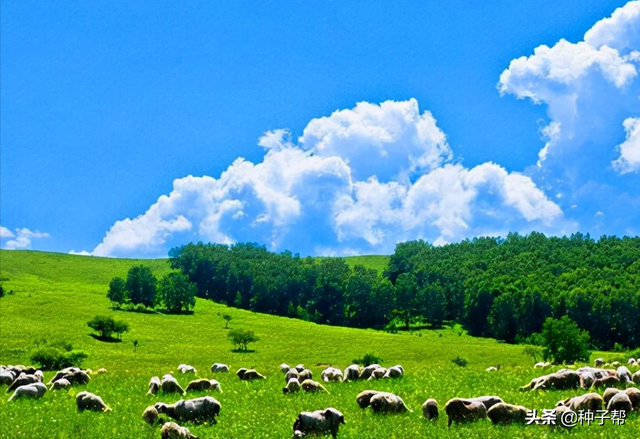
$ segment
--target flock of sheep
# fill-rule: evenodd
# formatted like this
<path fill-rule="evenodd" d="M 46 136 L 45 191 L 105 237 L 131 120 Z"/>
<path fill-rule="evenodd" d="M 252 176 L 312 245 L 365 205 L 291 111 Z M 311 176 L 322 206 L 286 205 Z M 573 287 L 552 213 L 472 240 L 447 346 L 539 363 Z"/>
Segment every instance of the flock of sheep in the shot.
<path fill-rule="evenodd" d="M 593 367 L 583 367 L 576 370 L 569 368 L 535 378 L 519 390 L 542 390 L 591 389 L 591 392 L 558 402 L 554 410 L 558 417 L 565 411 L 596 410 L 604 409 L 629 412 L 640 409 L 640 392 L 636 386 L 640 384 L 640 370 L 632 374 L 628 367 L 618 363 L 606 364 L 598 358 Z M 160 432 L 162 439 L 177 438 L 198 439 L 179 423 L 215 423 L 221 409 L 221 403 L 210 395 L 187 400 L 181 399 L 173 404 L 157 403 L 146 408 L 141 418 L 150 425 L 162 425 Z M 41 398 L 47 390 L 66 389 L 73 385 L 87 385 L 92 375 L 106 373 L 105 369 L 94 371 L 72 367 L 61 370 L 45 385 L 42 372 L 32 367 L 0 365 L 0 385 L 9 385 L 7 392 L 14 392 L 8 401 L 20 398 Z M 445 404 L 444 409 L 448 417 L 448 425 L 488 418 L 494 423 L 525 423 L 530 410 L 523 406 L 505 403 L 499 396 L 482 396 L 475 398 L 453 398 Z M 314 434 L 329 434 L 336 439 L 340 425 L 345 424 L 344 414 L 332 407 L 312 412 L 301 412 L 293 424 L 293 436 L 298 437 Z M 362 368 L 352 363 L 344 371 L 328 366 L 319 376 L 324 383 L 333 382 L 398 378 L 404 376 L 404 368 L 399 365 L 388 368 L 375 364 Z M 161 378 L 155 376 L 150 379 L 147 395 L 156 395 L 161 391 L 166 394 L 175 393 L 182 395 L 194 391 L 212 390 L 222 392 L 221 383 L 214 379 L 195 379 L 183 388 L 172 374 L 166 374 Z M 356 403 L 363 409 L 370 407 L 375 413 L 402 413 L 411 411 L 400 397 L 392 393 L 366 389 L 356 396 Z M 299 392 L 329 392 L 322 383 L 313 380 L 313 372 L 301 364 L 293 367 L 283 364 L 279 367 L 285 378 L 284 394 Z M 99 396 L 83 390 L 75 396 L 77 409 L 104 412 L 112 411 Z M 439 414 L 437 400 L 427 399 L 421 407 L 425 419 L 437 419 Z M 239 379 L 247 381 L 266 379 L 263 375 L 253 369 L 240 368 L 236 373 Z M 229 366 L 214 362 L 210 372 L 229 372 Z M 177 367 L 184 374 L 197 372 L 192 366 L 182 364 Z M 629 359 L 628 366 L 633 368 L 640 367 L 636 359 Z M 547 368 L 550 364 L 538 363 L 534 368 Z M 168 421 L 160 416 L 165 415 L 174 421 Z M 594 390 L 604 389 L 602 396 Z M 500 369 L 493 367 L 486 370 L 493 371 Z"/>

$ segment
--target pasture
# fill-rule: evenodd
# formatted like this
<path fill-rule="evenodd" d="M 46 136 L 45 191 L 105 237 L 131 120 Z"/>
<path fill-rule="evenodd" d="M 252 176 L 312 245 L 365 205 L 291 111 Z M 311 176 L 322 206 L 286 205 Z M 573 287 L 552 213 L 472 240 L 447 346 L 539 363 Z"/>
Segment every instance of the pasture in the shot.
<path fill-rule="evenodd" d="M 198 299 L 192 315 L 147 314 L 111 310 L 105 295 L 112 276 L 125 276 L 130 265 L 140 263 L 151 266 L 157 276 L 170 271 L 165 260 L 142 261 L 109 259 L 17 251 L 0 251 L 0 273 L 5 291 L 15 292 L 0 299 L 0 364 L 30 364 L 29 354 L 37 342 L 63 340 L 90 353 L 82 366 L 95 370 L 104 367 L 109 373 L 94 376 L 88 385 L 47 392 L 42 399 L 7 402 L 6 386 L 0 387 L 0 437 L 33 439 L 40 438 L 160 438 L 159 428 L 148 427 L 140 418 L 145 407 L 160 401 L 171 403 L 179 399 L 174 395 L 145 396 L 150 377 L 171 372 L 184 387 L 194 376 L 181 374 L 176 367 L 184 362 L 198 369 L 197 377 L 216 378 L 221 384 L 224 393 L 208 392 L 223 405 L 217 425 L 185 425 L 199 438 L 291 438 L 291 427 L 298 413 L 334 406 L 344 414 L 347 424 L 341 427 L 338 438 L 520 438 L 561 437 L 640 438 L 640 416 L 636 411 L 627 418 L 625 425 L 579 426 L 568 431 L 539 425 L 525 426 L 493 426 L 489 420 L 448 428 L 443 406 L 449 398 L 498 395 L 508 402 L 539 410 L 553 408 L 557 401 L 586 391 L 518 392 L 518 388 L 544 372 L 533 371 L 531 358 L 522 355 L 522 347 L 499 343 L 494 340 L 469 337 L 449 328 L 392 334 L 379 331 L 323 326 L 303 321 L 248 312 Z M 383 366 L 404 365 L 406 375 L 401 379 L 345 383 L 325 383 L 330 394 L 283 394 L 284 376 L 278 369 L 282 361 L 293 366 L 301 362 L 313 371 L 316 381 L 327 364 L 343 369 L 369 351 L 384 359 Z M 413 413 L 380 416 L 358 407 L 354 397 L 364 389 L 386 390 L 402 397 Z M 86 323 L 98 313 L 126 321 L 131 329 L 118 344 L 94 340 Z M 253 330 L 261 340 L 249 346 L 251 352 L 233 352 L 220 313 L 231 314 L 230 328 Z M 77 412 L 74 395 L 85 389 L 101 396 L 113 410 L 107 413 Z M 427 398 L 436 398 L 442 415 L 436 423 L 424 420 L 420 407 Z M 255 368 L 268 379 L 255 382 L 241 382 L 233 372 L 240 367 Z M 208 370 L 215 361 L 231 365 L 231 374 L 213 374 Z M 461 368 L 450 361 L 459 354 L 467 359 L 468 365 Z M 613 358 L 615 354 L 594 352 L 594 356 Z M 501 365 L 500 371 L 488 373 L 486 367 Z M 188 398 L 204 396 L 207 392 L 194 392 Z M 45 372 L 47 382 L 55 372 Z M 132 340 L 139 340 L 135 353 Z M 372 260 L 380 266 L 379 257 Z"/>

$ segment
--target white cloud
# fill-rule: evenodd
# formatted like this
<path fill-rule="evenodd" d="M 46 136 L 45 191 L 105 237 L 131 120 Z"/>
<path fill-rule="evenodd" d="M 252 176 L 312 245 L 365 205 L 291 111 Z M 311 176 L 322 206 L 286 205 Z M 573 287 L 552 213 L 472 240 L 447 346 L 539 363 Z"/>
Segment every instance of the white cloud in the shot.
<path fill-rule="evenodd" d="M 613 162 L 613 165 L 616 170 L 622 174 L 632 172 L 637 172 L 640 168 L 640 117 L 638 118 L 629 118 L 624 121 L 623 125 L 627 134 L 626 135 L 626 139 L 618 148 L 620 152 L 620 158 Z"/>
<path fill-rule="evenodd" d="M 287 130 L 268 131 L 258 142 L 266 151 L 262 162 L 254 164 L 239 158 L 217 179 L 209 176 L 175 179 L 171 194 L 162 197 L 141 216 L 116 222 L 92 253 L 96 255 L 124 256 L 139 255 L 165 255 L 170 246 L 198 240 L 227 243 L 242 241 L 258 241 L 277 251 L 287 249 L 305 254 L 349 254 L 369 252 L 390 253 L 398 241 L 420 237 L 441 242 L 512 228 L 522 231 L 557 226 L 562 220 L 562 212 L 525 175 L 510 173 L 491 162 L 469 170 L 458 164 L 447 164 L 452 153 L 430 112 L 419 113 L 417 101 L 404 102 L 385 102 L 379 105 L 360 103 L 353 109 L 334 112 L 331 116 L 310 121 L 296 146 Z"/>
<path fill-rule="evenodd" d="M 85 250 L 80 251 L 78 252 L 74 250 L 69 251 L 69 254 L 83 256 L 91 256 L 92 254 Z"/>
<path fill-rule="evenodd" d="M 5 242 L 3 248 L 8 249 L 27 249 L 31 247 L 31 240 L 33 239 L 48 238 L 50 234 L 37 231 L 32 231 L 27 228 L 16 228 L 15 239 L 11 239 Z M 2 237 L 15 237 L 12 233 L 3 227 L 2 228 Z M 10 235 L 6 235 L 8 231 Z"/>
<path fill-rule="evenodd" d="M 637 122 L 640 111 L 640 80 L 638 74 L 640 64 L 640 2 L 634 1 L 615 11 L 611 17 L 599 21 L 585 35 L 585 40 L 575 43 L 561 40 L 552 47 L 543 45 L 535 48 L 531 56 L 514 59 L 500 77 L 498 88 L 502 94 L 510 93 L 521 99 L 530 98 L 534 103 L 547 105 L 548 125 L 541 130 L 545 143 L 540 151 L 537 166 L 529 168 L 526 172 L 545 193 L 562 194 L 557 200 L 560 206 L 571 213 L 570 218 L 579 222 L 582 230 L 598 232 L 599 223 L 593 222 L 593 212 L 605 212 L 608 218 L 619 218 L 607 232 L 623 234 L 629 225 L 640 220 L 640 213 L 628 212 L 630 205 L 640 206 L 639 181 L 633 172 L 639 168 Z M 620 154 L 616 161 L 616 150 Z"/>
<path fill-rule="evenodd" d="M 0 238 L 8 238 L 16 236 L 8 229 L 2 226 L 0 226 Z"/>

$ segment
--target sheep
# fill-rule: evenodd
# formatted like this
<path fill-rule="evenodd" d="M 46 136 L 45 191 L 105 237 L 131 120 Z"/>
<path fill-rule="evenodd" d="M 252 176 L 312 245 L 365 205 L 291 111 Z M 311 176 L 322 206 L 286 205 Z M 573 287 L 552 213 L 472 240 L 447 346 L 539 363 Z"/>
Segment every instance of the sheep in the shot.
<path fill-rule="evenodd" d="M 38 376 L 34 375 L 29 375 L 22 372 L 11 384 L 7 389 L 7 393 L 11 392 L 17 389 L 18 387 L 39 382 L 41 382 L 41 380 Z"/>
<path fill-rule="evenodd" d="M 92 393 L 85 391 L 79 393 L 76 397 L 76 403 L 78 411 L 83 411 L 88 410 L 93 411 L 106 412 L 111 411 L 111 408 L 106 405 L 102 399 L 102 398 Z"/>
<path fill-rule="evenodd" d="M 342 372 L 338 369 L 331 367 L 329 367 L 322 371 L 321 376 L 322 380 L 326 382 L 333 381 L 341 382 L 343 380 L 343 376 Z"/>
<path fill-rule="evenodd" d="M 307 369 L 303 369 L 302 371 L 299 371 L 298 378 L 299 381 L 301 382 L 308 379 L 313 379 L 313 374 L 311 370 Z"/>
<path fill-rule="evenodd" d="M 55 390 L 66 389 L 70 388 L 71 384 L 67 379 L 63 378 L 53 382 L 50 387 L 50 390 Z"/>
<path fill-rule="evenodd" d="M 56 373 L 56 375 L 46 384 L 52 384 L 53 382 L 58 380 L 66 375 L 77 371 L 81 371 L 81 369 L 76 367 L 69 367 L 61 370 Z"/>
<path fill-rule="evenodd" d="M 103 374 L 107 373 L 107 369 L 105 368 L 101 368 L 99 369 L 95 372 L 95 373 L 99 375 L 99 374 Z"/>
<path fill-rule="evenodd" d="M 640 410 L 640 390 L 634 387 L 630 387 L 625 390 L 625 392 L 629 398 L 632 404 L 632 408 L 635 410 Z"/>
<path fill-rule="evenodd" d="M 372 372 L 370 378 L 369 376 L 368 380 L 377 380 L 383 378 L 386 373 L 387 373 L 387 369 L 385 368 L 377 368 Z"/>
<path fill-rule="evenodd" d="M 64 374 L 60 377 L 68 380 L 72 385 L 74 384 L 87 385 L 91 379 L 89 375 L 84 371 L 75 367 L 73 370 Z"/>
<path fill-rule="evenodd" d="M 607 388 L 604 392 L 602 398 L 603 396 L 603 401 L 605 406 L 609 404 L 610 399 L 616 394 L 621 392 L 621 390 L 616 388 Z"/>
<path fill-rule="evenodd" d="M 372 396 L 369 403 L 375 413 L 396 413 L 411 412 L 401 398 L 394 394 L 386 392 L 379 392 Z"/>
<path fill-rule="evenodd" d="M 453 398 L 446 403 L 445 408 L 448 418 L 448 427 L 450 427 L 453 422 L 460 423 L 474 421 L 487 418 L 487 410 L 484 404 L 481 402 L 457 398 Z"/>
<path fill-rule="evenodd" d="M 491 366 L 485 369 L 486 372 L 491 372 L 498 371 L 500 367 L 500 366 Z"/>
<path fill-rule="evenodd" d="M 191 434 L 188 428 L 180 426 L 173 422 L 167 422 L 162 425 L 161 431 L 161 439 L 200 439 L 192 434 Z"/>
<path fill-rule="evenodd" d="M 360 408 L 364 409 L 370 405 L 370 402 L 371 398 L 379 392 L 374 390 L 366 390 L 359 393 L 356 398 L 356 401 L 360 407 Z"/>
<path fill-rule="evenodd" d="M 9 385 L 15 380 L 16 376 L 14 372 L 9 370 L 5 370 L 1 372 L 0 373 L 0 385 Z"/>
<path fill-rule="evenodd" d="M 175 393 L 184 394 L 185 392 L 184 390 L 173 376 L 169 374 L 165 374 L 162 379 L 161 384 L 161 388 L 164 393 Z"/>
<path fill-rule="evenodd" d="M 211 372 L 217 373 L 218 372 L 229 372 L 230 369 L 228 365 L 220 363 L 214 363 L 211 367 Z"/>
<path fill-rule="evenodd" d="M 287 383 L 287 384 L 283 389 L 283 393 L 285 394 L 290 393 L 294 393 L 299 392 L 299 391 L 301 387 L 300 383 L 297 378 L 291 378 Z"/>
<path fill-rule="evenodd" d="M 602 409 L 604 404 L 603 398 L 597 393 L 588 393 L 583 395 L 573 397 L 563 401 L 559 401 L 557 405 L 563 405 L 567 406 L 571 410 L 577 412 L 581 410 L 587 411 L 588 410 L 595 412 Z"/>
<path fill-rule="evenodd" d="M 163 413 L 178 421 L 195 422 L 193 423 L 209 422 L 213 424 L 217 423 L 215 417 L 220 414 L 221 405 L 217 400 L 209 396 L 188 400 L 180 400 L 174 404 L 156 403 L 154 406 L 158 413 Z"/>
<path fill-rule="evenodd" d="M 212 380 L 202 379 L 197 379 L 199 380 L 194 380 L 189 383 L 186 389 L 186 392 L 193 391 L 201 391 L 209 389 L 217 390 L 222 393 L 222 390 L 220 384 L 217 380 L 213 379 Z"/>
<path fill-rule="evenodd" d="M 576 371 L 564 369 L 557 372 L 532 379 L 530 383 L 520 388 L 521 391 L 530 390 L 547 390 L 553 388 L 557 390 L 563 390 L 580 387 L 580 376 Z"/>
<path fill-rule="evenodd" d="M 161 383 L 159 377 L 155 376 L 151 378 L 148 386 L 148 390 L 147 395 L 156 395 L 161 387 Z"/>
<path fill-rule="evenodd" d="M 155 407 L 153 406 L 148 406 L 144 411 L 142 415 L 142 419 L 148 424 L 153 426 L 157 423 L 164 423 L 164 422 L 160 417 L 159 419 L 159 414 Z"/>
<path fill-rule="evenodd" d="M 281 372 L 286 374 L 291 368 L 290 366 L 285 363 L 282 363 L 279 367 Z"/>
<path fill-rule="evenodd" d="M 381 365 L 377 364 L 371 364 L 373 365 L 366 366 L 362 371 L 360 374 L 359 379 L 364 380 L 365 380 L 369 379 L 373 372 L 375 370 L 382 367 Z"/>
<path fill-rule="evenodd" d="M 616 410 L 620 411 L 621 410 L 625 411 L 627 414 L 631 412 L 633 407 L 630 399 L 628 395 L 624 392 L 619 392 L 614 395 L 609 401 L 607 405 L 607 410 L 609 411 Z"/>
<path fill-rule="evenodd" d="M 265 379 L 267 378 L 256 371 L 257 370 L 251 369 L 241 369 L 238 371 L 238 375 L 241 380 L 250 381 L 258 379 Z M 239 372 L 243 370 L 244 371 L 240 374 L 241 373 Z"/>
<path fill-rule="evenodd" d="M 44 395 L 47 390 L 46 386 L 42 383 L 40 381 L 20 386 L 16 388 L 14 393 L 8 400 L 9 402 L 22 397 L 26 397 L 35 399 L 39 399 Z"/>
<path fill-rule="evenodd" d="M 607 376 L 607 377 L 596 379 L 593 383 L 591 387 L 593 389 L 597 389 L 611 387 L 619 387 L 620 385 L 620 380 L 615 376 Z"/>
<path fill-rule="evenodd" d="M 314 392 L 323 391 L 327 393 L 329 393 L 325 387 L 321 384 L 318 382 L 308 379 L 303 381 L 302 381 L 301 385 L 302 389 L 306 392 Z"/>
<path fill-rule="evenodd" d="M 498 404 L 499 403 L 504 403 L 504 402 L 500 397 L 496 396 L 480 396 L 482 397 L 468 398 L 467 399 L 468 401 L 477 402 L 479 402 L 483 404 L 486 408 L 488 410 L 494 405 Z"/>
<path fill-rule="evenodd" d="M 299 372 L 303 372 L 306 368 L 303 364 L 299 364 L 294 368 Z"/>
<path fill-rule="evenodd" d="M 602 358 L 598 358 L 594 360 L 594 365 L 596 368 L 600 368 L 604 366 L 605 363 L 603 359 Z"/>
<path fill-rule="evenodd" d="M 632 381 L 636 384 L 640 385 L 640 370 L 638 371 L 636 371 L 632 376 Z"/>
<path fill-rule="evenodd" d="M 236 375 L 242 380 L 244 376 L 244 375 L 248 369 L 244 368 L 241 368 L 237 370 Z"/>
<path fill-rule="evenodd" d="M 550 363 L 542 362 L 538 362 L 534 365 L 534 369 L 542 368 L 542 369 L 546 368 L 550 366 Z"/>
<path fill-rule="evenodd" d="M 178 368 L 183 374 L 190 373 L 196 374 L 197 372 L 197 370 L 192 366 L 185 364 L 180 364 L 178 367 Z"/>
<path fill-rule="evenodd" d="M 293 368 L 286 372 L 285 376 L 285 380 L 287 383 L 290 379 L 295 378 L 299 380 L 299 372 L 294 368 Z"/>
<path fill-rule="evenodd" d="M 523 406 L 504 403 L 497 403 L 490 408 L 487 412 L 487 417 L 495 424 L 524 423 L 526 422 L 527 408 Z"/>
<path fill-rule="evenodd" d="M 631 384 L 633 381 L 632 376 L 629 370 L 626 366 L 619 366 L 617 370 L 617 374 L 619 379 L 620 379 L 621 384 L 624 385 Z"/>
<path fill-rule="evenodd" d="M 340 424 L 346 424 L 343 414 L 334 408 L 328 408 L 323 410 L 319 410 L 312 412 L 301 412 L 294 423 L 293 426 L 294 437 L 298 438 L 310 434 L 325 434 L 329 433 L 335 439 L 337 435 Z"/>
<path fill-rule="evenodd" d="M 438 412 L 438 405 L 436 399 L 430 398 L 425 401 L 422 406 L 422 410 L 423 416 L 427 419 L 434 419 L 438 418 L 439 413 Z"/>
<path fill-rule="evenodd" d="M 353 364 L 349 366 L 344 370 L 344 381 L 354 381 L 358 379 L 360 374 L 359 366 L 355 364 Z"/>
<path fill-rule="evenodd" d="M 18 376 L 22 373 L 24 373 L 28 375 L 30 375 L 34 374 L 37 370 L 37 369 L 33 367 L 29 367 L 22 365 L 8 365 L 5 369 L 11 371 L 15 374 L 14 375 Z"/>

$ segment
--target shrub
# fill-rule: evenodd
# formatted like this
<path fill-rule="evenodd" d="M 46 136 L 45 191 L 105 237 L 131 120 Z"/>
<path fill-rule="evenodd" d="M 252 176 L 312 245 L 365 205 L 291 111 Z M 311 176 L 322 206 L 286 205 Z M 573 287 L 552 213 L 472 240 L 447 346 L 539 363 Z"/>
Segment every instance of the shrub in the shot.
<path fill-rule="evenodd" d="M 549 317 L 545 320 L 541 334 L 544 341 L 544 349 L 543 353 L 545 361 L 552 358 L 555 363 L 563 363 L 572 364 L 577 361 L 581 361 L 588 362 L 591 354 L 588 347 L 590 337 L 588 332 L 579 328 L 576 323 L 567 316 L 563 316 L 560 320 Z"/>
<path fill-rule="evenodd" d="M 451 361 L 457 365 L 461 367 L 466 367 L 468 363 L 468 360 L 465 358 L 459 355 L 455 357 L 457 358 L 452 359 Z"/>
<path fill-rule="evenodd" d="M 44 343 L 39 343 L 39 347 L 34 350 L 30 356 L 30 360 L 35 363 L 39 364 L 42 369 L 47 370 L 57 370 L 68 367 L 74 366 L 79 367 L 88 356 L 86 352 L 82 350 L 73 349 L 71 344 L 64 342 L 50 344 Z"/>
<path fill-rule="evenodd" d="M 247 330 L 235 329 L 231 329 L 228 334 L 228 338 L 233 344 L 235 349 L 245 351 L 247 351 L 247 344 L 255 342 L 260 338 L 256 336 L 253 331 Z"/>
<path fill-rule="evenodd" d="M 112 335 L 121 336 L 122 333 L 128 332 L 129 328 L 128 324 L 126 322 L 114 320 L 113 318 L 104 316 L 97 316 L 87 323 L 90 328 L 100 333 L 100 337 L 108 339 L 113 338 Z"/>
<path fill-rule="evenodd" d="M 381 364 L 383 363 L 383 359 L 379 357 L 372 353 L 367 353 L 361 358 L 352 360 L 352 363 L 364 365 L 362 366 L 366 367 L 372 364 Z"/>

